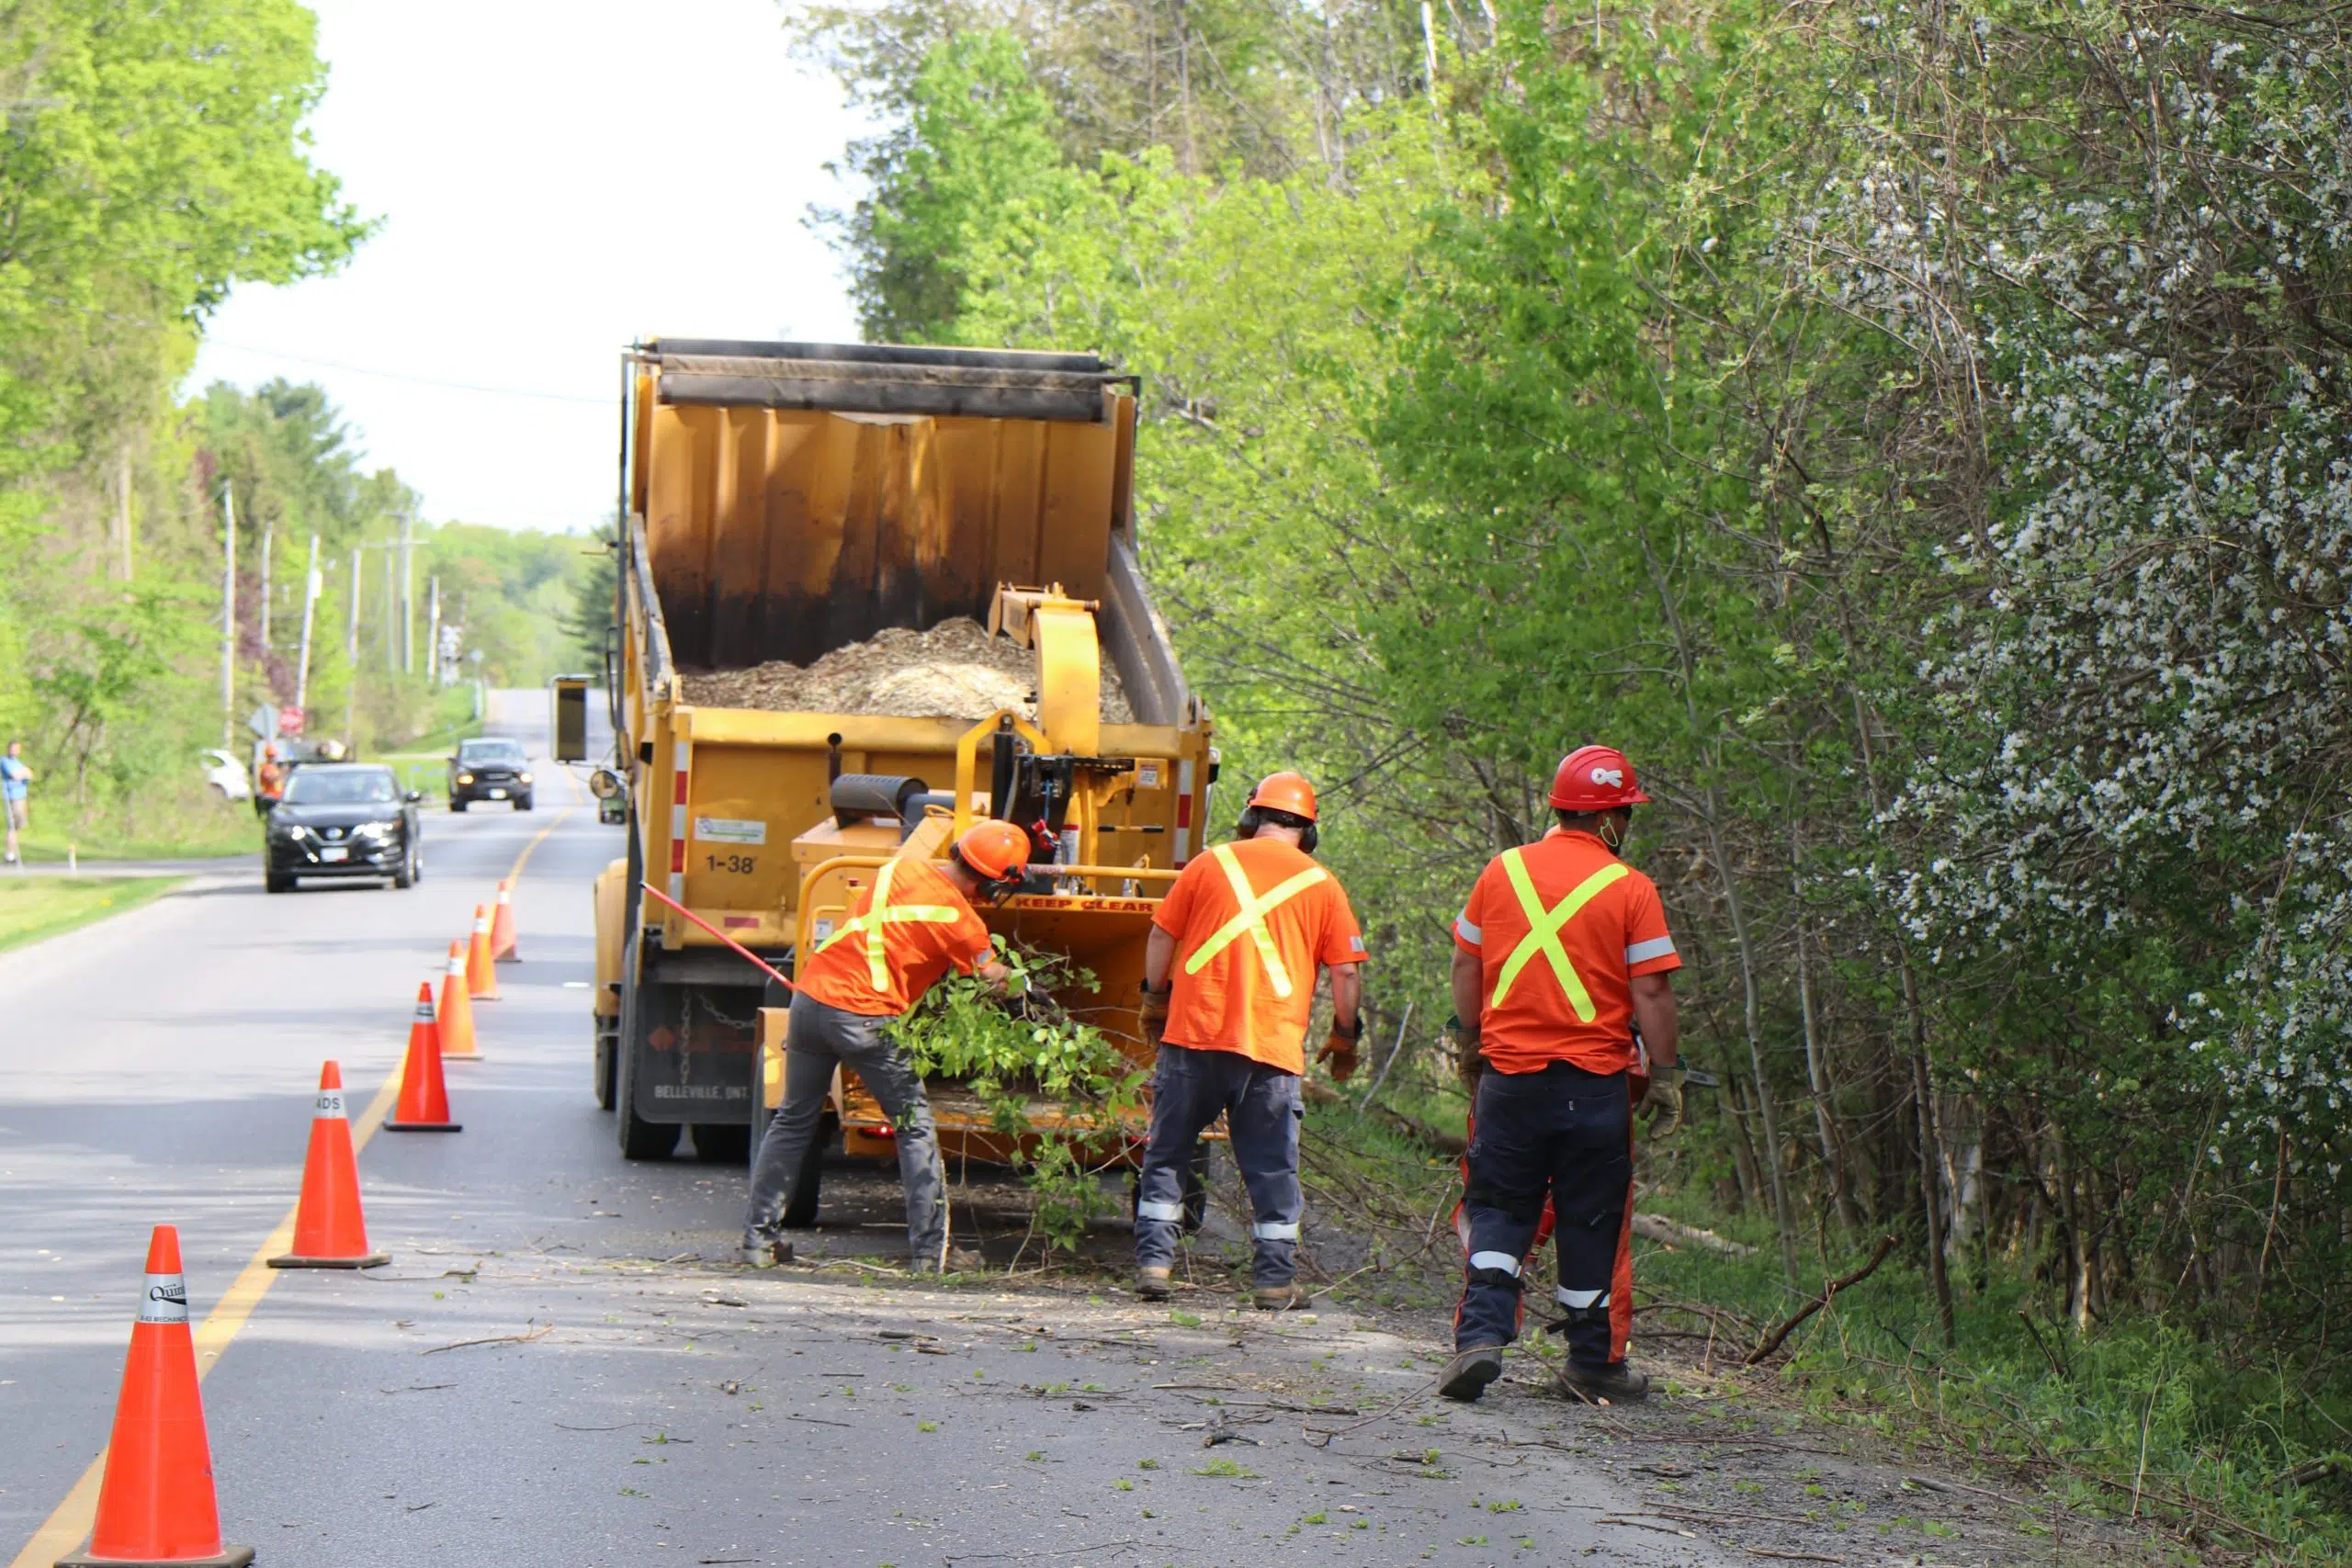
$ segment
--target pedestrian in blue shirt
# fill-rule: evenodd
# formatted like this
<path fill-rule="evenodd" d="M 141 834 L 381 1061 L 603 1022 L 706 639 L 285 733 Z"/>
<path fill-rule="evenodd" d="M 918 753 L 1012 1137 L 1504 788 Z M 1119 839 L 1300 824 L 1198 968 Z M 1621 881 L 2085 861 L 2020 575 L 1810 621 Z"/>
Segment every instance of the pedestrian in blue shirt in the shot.
<path fill-rule="evenodd" d="M 6 809 L 6 863 L 14 864 L 19 862 L 19 833 L 27 828 L 28 786 L 34 776 L 33 771 L 21 759 L 21 741 L 11 739 L 6 746 L 5 755 L 0 755 L 0 808 Z"/>

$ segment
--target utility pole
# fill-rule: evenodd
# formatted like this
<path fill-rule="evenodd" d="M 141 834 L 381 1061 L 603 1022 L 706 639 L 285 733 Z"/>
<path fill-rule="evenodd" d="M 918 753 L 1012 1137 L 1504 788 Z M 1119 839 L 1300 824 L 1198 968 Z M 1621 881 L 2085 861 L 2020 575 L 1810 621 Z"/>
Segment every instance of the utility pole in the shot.
<path fill-rule="evenodd" d="M 121 580 L 127 583 L 133 580 L 133 548 L 131 502 L 131 452 L 127 442 L 120 449 L 118 486 L 118 525 Z"/>
<path fill-rule="evenodd" d="M 427 665 L 428 685 L 436 690 L 441 684 L 440 636 L 440 606 L 437 575 L 429 579 L 429 626 L 427 643 Z"/>
<path fill-rule="evenodd" d="M 260 605 L 258 627 L 262 656 L 266 664 L 271 652 L 271 616 L 272 598 L 271 566 L 274 523 L 273 519 L 266 522 L 260 554 Z M 273 701 L 277 699 L 274 691 L 270 694 Z"/>
<path fill-rule="evenodd" d="M 294 705 L 307 714 L 307 687 L 315 605 L 322 581 L 317 564 L 318 536 L 315 533 L 311 536 L 308 570 L 305 581 L 302 620 L 298 667 L 298 682 Z"/>
<path fill-rule="evenodd" d="M 223 502 L 225 522 L 222 581 L 222 626 L 220 669 L 220 683 L 223 716 L 223 749 L 233 751 L 235 615 L 235 522 L 232 482 L 224 479 Z"/>
<path fill-rule="evenodd" d="M 413 674 L 415 668 L 413 642 L 413 507 L 404 511 L 401 517 L 399 551 L 401 642 L 401 667 L 402 674 Z"/>
<path fill-rule="evenodd" d="M 351 572 L 348 589 L 349 606 L 347 630 L 346 662 L 347 671 L 346 709 L 343 737 L 356 757 L 357 751 L 356 731 L 356 698 L 358 681 L 358 651 L 362 576 L 362 556 L 360 547 L 355 546 L 351 553 Z"/>

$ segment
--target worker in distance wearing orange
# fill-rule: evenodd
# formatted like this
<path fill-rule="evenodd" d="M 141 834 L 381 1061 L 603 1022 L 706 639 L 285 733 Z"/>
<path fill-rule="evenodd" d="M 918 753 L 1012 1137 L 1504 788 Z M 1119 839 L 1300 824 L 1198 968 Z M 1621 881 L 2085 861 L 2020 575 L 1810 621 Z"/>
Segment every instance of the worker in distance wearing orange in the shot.
<path fill-rule="evenodd" d="M 1253 1302 L 1270 1312 L 1304 1304 L 1310 1297 L 1295 1280 L 1304 1200 L 1298 1178 L 1300 1083 L 1317 964 L 1330 971 L 1334 1023 L 1317 1058 L 1343 1081 L 1356 1067 L 1364 942 L 1339 881 L 1311 858 L 1317 838 L 1316 796 L 1305 776 L 1283 771 L 1261 781 L 1238 820 L 1236 840 L 1215 847 L 1185 867 L 1155 913 L 1147 945 L 1142 1030 L 1158 1050 L 1149 1137 L 1140 1175 L 1136 1230 L 1138 1296 L 1166 1299 L 1182 1216 L 1182 1176 L 1199 1134 L 1222 1112 L 1253 1211 Z"/>
<path fill-rule="evenodd" d="M 883 1108 L 894 1131 L 906 1201 L 911 1266 L 918 1272 L 966 1272 L 985 1266 L 978 1252 L 947 1247 L 944 1173 L 930 1109 L 917 1068 L 891 1028 L 951 967 L 1003 987 L 1012 980 L 1010 968 L 993 959 L 990 935 L 971 904 L 977 897 L 999 897 L 1019 887 L 1032 848 L 1028 835 L 1012 823 L 986 819 L 961 834 L 942 863 L 904 858 L 888 861 L 852 906 L 847 919 L 800 964 L 789 1011 L 783 1105 L 763 1136 L 754 1165 L 741 1259 L 760 1268 L 790 1259 L 779 1225 L 839 1066 L 853 1068 Z"/>
<path fill-rule="evenodd" d="M 1624 1363 L 1631 1324 L 1632 1071 L 1645 1045 L 1653 1136 L 1668 1136 L 1681 1122 L 1682 1071 L 1676 1064 L 1678 1021 L 1669 974 L 1680 964 L 1654 883 L 1619 859 L 1634 806 L 1648 803 L 1625 756 L 1610 747 L 1581 746 L 1560 762 L 1548 798 L 1559 824 L 1537 843 L 1508 850 L 1482 872 L 1455 926 L 1452 980 L 1457 1062 L 1473 1098 L 1475 1128 L 1466 1158 L 1467 1277 L 1454 1322 L 1457 1351 L 1440 1382 L 1443 1396 L 1470 1402 L 1502 1372 L 1502 1348 L 1516 1337 L 1521 1316 L 1522 1269 L 1550 1198 L 1567 1354 L 1559 1391 L 1580 1400 L 1623 1402 L 1643 1398 L 1648 1380 Z"/>

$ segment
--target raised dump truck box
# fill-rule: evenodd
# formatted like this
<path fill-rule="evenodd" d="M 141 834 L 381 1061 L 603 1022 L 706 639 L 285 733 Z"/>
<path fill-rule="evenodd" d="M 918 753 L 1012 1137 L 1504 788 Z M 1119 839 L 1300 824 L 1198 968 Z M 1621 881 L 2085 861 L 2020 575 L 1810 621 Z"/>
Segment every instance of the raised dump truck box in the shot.
<path fill-rule="evenodd" d="M 1130 503 L 1136 412 L 1133 383 L 1091 355 L 655 339 L 628 353 L 614 714 L 628 801 L 628 858 L 600 888 L 596 1086 L 629 1158 L 665 1156 L 686 1123 L 704 1158 L 742 1160 L 766 1100 L 756 1081 L 762 1017 L 786 999 L 756 967 L 643 890 L 649 885 L 786 974 L 890 854 L 933 854 L 978 817 L 1001 815 L 1036 829 L 1031 889 L 983 913 L 996 931 L 1068 953 L 1100 977 L 1097 992 L 1056 998 L 1146 1059 L 1134 1018 L 1150 908 L 1200 842 L 1215 770 L 1209 718 L 1185 682 L 1137 569 Z M 893 629 L 920 633 L 959 620 L 978 621 L 1023 652 L 1012 699 L 984 710 L 910 716 L 901 690 L 886 714 L 694 705 L 689 689 L 749 689 L 708 678 L 783 661 L 810 666 Z M 942 1084 L 934 1099 L 944 1152 L 986 1158 L 1010 1152 L 968 1100 Z M 888 1151 L 888 1124 L 853 1080 L 839 1086 L 834 1109 L 853 1152 Z M 1103 718 L 1106 673 L 1124 699 Z"/>

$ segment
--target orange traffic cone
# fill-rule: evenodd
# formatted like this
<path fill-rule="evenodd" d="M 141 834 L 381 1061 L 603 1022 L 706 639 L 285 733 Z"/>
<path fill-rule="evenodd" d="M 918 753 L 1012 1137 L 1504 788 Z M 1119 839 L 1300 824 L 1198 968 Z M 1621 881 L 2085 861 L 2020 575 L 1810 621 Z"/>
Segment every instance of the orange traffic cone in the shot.
<path fill-rule="evenodd" d="M 439 998 L 438 1026 L 440 1054 L 445 1060 L 479 1060 L 467 980 L 465 943 L 454 942 L 449 946 L 448 962 Z"/>
<path fill-rule="evenodd" d="M 499 999 L 491 944 L 489 907 L 478 905 L 475 910 L 466 964 L 467 987 L 470 999 L 495 1001 Z"/>
<path fill-rule="evenodd" d="M 363 1269 L 389 1263 L 390 1255 L 368 1249 L 353 1147 L 347 1122 L 338 1063 L 327 1061 L 322 1068 L 296 1221 L 292 1253 L 266 1260 L 271 1268 Z"/>
<path fill-rule="evenodd" d="M 242 1568 L 254 1560 L 253 1549 L 222 1544 L 209 1443 L 200 1400 L 176 1227 L 161 1224 L 153 1232 L 142 1295 L 130 1341 L 91 1537 L 82 1551 L 59 1559 L 58 1568 L 96 1568 L 105 1564 L 171 1565 L 175 1568 Z"/>
<path fill-rule="evenodd" d="M 491 931 L 491 952 L 495 962 L 520 962 L 511 902 L 512 878 L 499 882 Z"/>
<path fill-rule="evenodd" d="M 462 1125 L 451 1121 L 440 1052 L 438 1029 L 430 982 L 420 983 L 404 1066 L 401 1091 L 392 1116 L 382 1124 L 386 1131 L 459 1132 Z"/>

